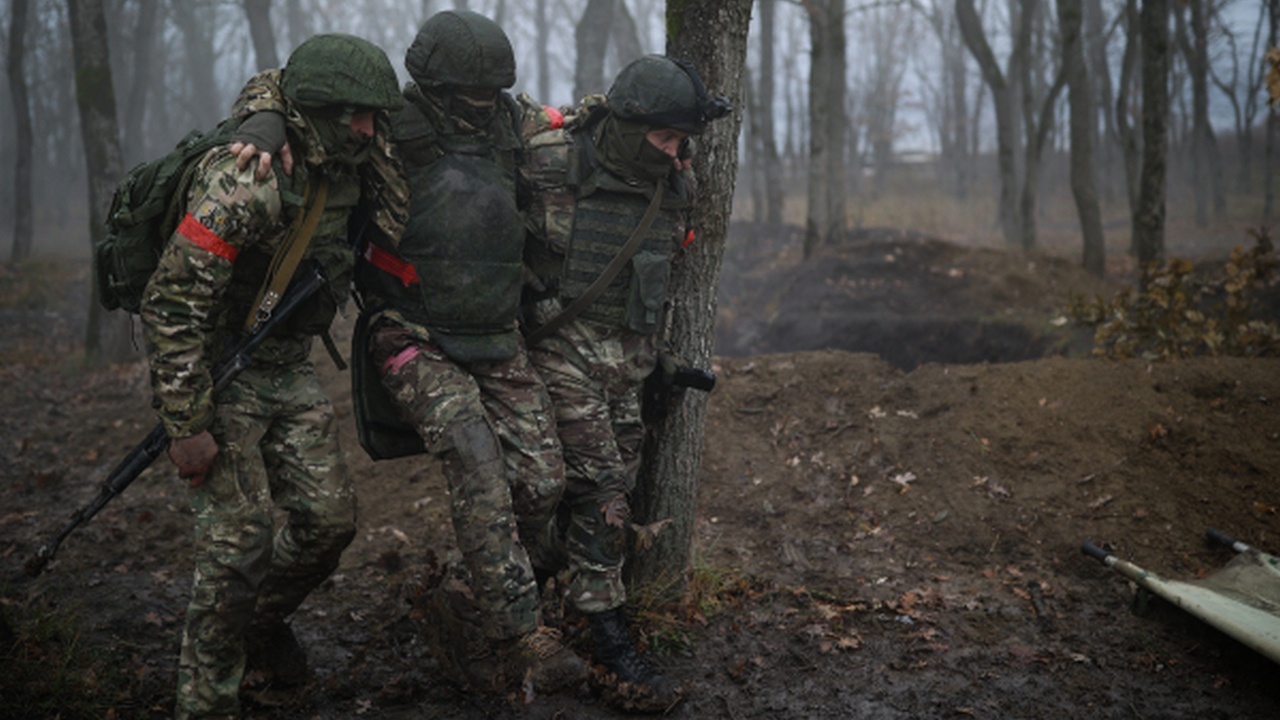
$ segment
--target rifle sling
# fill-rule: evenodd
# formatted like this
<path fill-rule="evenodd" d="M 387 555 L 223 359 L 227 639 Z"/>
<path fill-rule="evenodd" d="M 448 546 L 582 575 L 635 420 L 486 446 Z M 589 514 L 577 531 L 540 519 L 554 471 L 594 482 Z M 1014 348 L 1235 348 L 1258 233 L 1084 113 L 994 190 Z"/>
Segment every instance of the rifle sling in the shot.
<path fill-rule="evenodd" d="M 328 186 L 328 176 L 321 175 L 318 183 L 308 181 L 303 206 L 305 211 L 297 215 L 291 224 L 284 240 L 273 256 L 272 261 L 251 311 L 245 322 L 245 336 L 252 335 L 262 322 L 269 318 L 283 295 L 311 241 L 327 202 Z"/>
<path fill-rule="evenodd" d="M 577 317 L 599 297 L 641 246 L 658 213 L 662 203 L 663 191 L 662 183 L 658 183 L 655 187 L 653 197 L 641 220 L 626 242 L 602 272 L 583 293 L 559 314 L 535 329 L 526 338 L 526 344 L 532 345 L 549 336 Z"/>

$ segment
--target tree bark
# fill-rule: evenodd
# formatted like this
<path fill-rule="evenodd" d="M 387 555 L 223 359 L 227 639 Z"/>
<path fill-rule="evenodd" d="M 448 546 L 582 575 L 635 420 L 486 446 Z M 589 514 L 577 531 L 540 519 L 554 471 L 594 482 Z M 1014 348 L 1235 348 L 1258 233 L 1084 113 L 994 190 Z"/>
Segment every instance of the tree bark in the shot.
<path fill-rule="evenodd" d="M 955 0 L 956 13 L 962 37 L 979 66 L 986 84 L 991 91 L 995 113 L 997 137 L 997 159 L 1000 181 L 999 219 L 1006 246 L 1018 247 L 1021 224 L 1017 199 L 1018 178 L 1015 158 L 1017 142 L 1016 116 L 1013 93 L 1009 83 L 997 62 L 983 31 L 980 18 L 972 0 Z"/>
<path fill-rule="evenodd" d="M 845 0 L 813 0 L 804 5 L 808 13 L 812 48 L 809 87 L 809 167 L 807 189 L 808 200 L 803 253 L 805 260 L 844 231 L 845 222 L 845 132 L 847 125 L 844 102 L 847 96 L 844 19 Z"/>
<path fill-rule="evenodd" d="M 699 140 L 693 166 L 697 195 L 691 212 L 697 237 L 674 270 L 670 287 L 669 338 L 674 350 L 693 365 L 709 368 L 713 350 L 717 288 L 727 235 L 738 161 L 738 138 L 742 120 L 741 100 L 751 0 L 723 0 L 718 3 L 668 0 L 666 14 L 668 33 L 667 54 L 689 60 L 697 68 L 711 94 L 725 94 L 736 106 L 730 116 L 711 123 Z M 647 523 L 670 517 L 673 524 L 660 534 L 653 549 L 637 555 L 629 565 L 632 584 L 681 591 L 690 562 L 707 396 L 693 390 L 671 408 L 663 420 L 649 427 L 632 507 L 638 521 Z"/>
<path fill-rule="evenodd" d="M 33 134 L 30 103 L 25 75 L 25 46 L 28 13 L 30 4 L 28 0 L 14 0 L 10 15 L 9 42 L 6 65 L 7 75 L 14 112 L 14 132 L 15 142 L 13 226 L 13 242 L 10 259 L 15 265 L 28 257 L 31 251 L 33 234 L 33 209 L 32 188 L 33 166 Z"/>
<path fill-rule="evenodd" d="M 1081 0 L 1058 0 L 1059 23 L 1062 39 L 1070 109 L 1070 182 L 1080 224 L 1083 243 L 1083 266 L 1098 278 L 1105 274 L 1105 245 L 1096 184 L 1094 140 L 1097 135 L 1097 116 L 1094 105 L 1094 94 L 1086 66 L 1082 32 L 1084 8 Z"/>
<path fill-rule="evenodd" d="M 136 163 L 149 155 L 143 128 L 147 106 L 147 96 L 151 83 L 154 51 L 158 37 L 157 26 L 163 0 L 140 0 L 139 14 L 132 44 L 133 55 L 132 66 L 133 71 L 128 92 L 123 127 L 123 148 L 126 164 Z"/>
<path fill-rule="evenodd" d="M 616 0 L 588 0 L 575 31 L 576 56 L 574 82 L 574 101 L 588 94 L 606 92 L 608 88 L 603 74 L 610 30 L 612 26 Z"/>
<path fill-rule="evenodd" d="M 1135 112 L 1134 96 L 1140 94 L 1140 87 L 1135 91 L 1134 84 L 1140 81 L 1139 70 L 1141 59 L 1141 24 L 1137 0 L 1127 0 L 1125 8 L 1126 26 L 1126 43 L 1121 63 L 1121 73 L 1117 91 L 1115 112 L 1117 132 L 1123 153 L 1127 196 L 1131 222 L 1129 253 L 1136 258 L 1138 254 L 1138 242 L 1139 234 L 1137 209 L 1139 205 L 1142 153 L 1141 125 L 1135 127 L 1131 117 Z"/>
<path fill-rule="evenodd" d="M 1168 0 L 1144 0 L 1140 13 L 1142 41 L 1142 125 L 1143 129 L 1142 158 L 1138 206 L 1134 209 L 1135 217 L 1137 256 L 1140 265 L 1149 266 L 1164 261 L 1164 232 L 1166 213 L 1166 161 L 1169 106 L 1169 11 Z"/>
<path fill-rule="evenodd" d="M 761 156 L 752 162 L 762 164 L 765 204 L 764 221 L 772 226 L 782 224 L 785 195 L 783 188 L 782 168 L 775 135 L 776 127 L 774 119 L 775 83 L 776 66 L 774 45 L 775 41 L 776 0 L 759 0 L 758 6 L 760 34 L 760 76 L 755 100 L 758 114 Z"/>
<path fill-rule="evenodd" d="M 261 71 L 280 67 L 270 15 L 271 0 L 242 0 L 247 19 L 257 62 L 257 70 Z"/>
<path fill-rule="evenodd" d="M 77 102 L 88 177 L 89 237 L 92 248 L 103 239 L 106 213 L 115 187 L 124 172 L 107 42 L 105 14 L 102 0 L 67 0 L 72 39 Z M 89 318 L 86 329 L 85 346 L 86 362 L 95 363 L 104 359 L 104 345 L 100 325 L 106 324 L 102 309 L 97 300 L 96 273 L 93 273 L 94 286 L 89 299 Z"/>

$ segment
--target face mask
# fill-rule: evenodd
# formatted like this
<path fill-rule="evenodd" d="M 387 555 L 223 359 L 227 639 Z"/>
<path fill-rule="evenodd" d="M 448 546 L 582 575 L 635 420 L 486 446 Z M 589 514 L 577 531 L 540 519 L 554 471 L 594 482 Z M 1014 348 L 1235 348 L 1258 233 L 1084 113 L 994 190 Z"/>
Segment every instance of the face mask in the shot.
<path fill-rule="evenodd" d="M 336 117 L 312 117 L 311 121 L 320 139 L 328 160 L 351 166 L 357 165 L 367 160 L 372 150 L 372 138 L 367 138 L 355 132 L 350 126 L 356 110 L 344 107 Z"/>
<path fill-rule="evenodd" d="M 610 115 L 602 124 L 596 142 L 599 160 L 610 172 L 623 178 L 649 183 L 664 179 L 672 169 L 672 160 L 644 138 L 650 126 L 620 120 Z"/>

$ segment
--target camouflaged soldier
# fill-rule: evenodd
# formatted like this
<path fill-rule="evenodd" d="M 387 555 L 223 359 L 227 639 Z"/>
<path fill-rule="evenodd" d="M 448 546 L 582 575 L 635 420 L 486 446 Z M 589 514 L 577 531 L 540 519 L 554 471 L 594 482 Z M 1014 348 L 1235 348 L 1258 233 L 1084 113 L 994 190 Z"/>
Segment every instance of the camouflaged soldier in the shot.
<path fill-rule="evenodd" d="M 536 242 L 530 242 L 530 265 L 548 292 L 529 312 L 538 328 L 529 336 L 529 355 L 551 392 L 567 473 L 565 503 L 570 515 L 564 538 L 570 558 L 569 602 L 589 618 L 595 659 L 636 692 L 631 707 L 661 711 L 680 697 L 672 683 L 639 656 L 631 640 L 623 612 L 625 593 L 622 575 L 630 513 L 628 494 L 633 490 L 643 434 L 640 403 L 642 384 L 658 363 L 658 342 L 672 259 L 686 241 L 688 138 L 728 111 L 727 99 L 709 99 L 697 73 L 688 65 L 657 55 L 639 59 L 621 70 L 603 104 L 589 110 L 562 129 L 529 137 L 527 171 L 536 193 L 527 217 Z M 635 233 L 639 248 L 597 297 L 576 315 L 564 312 L 580 298 L 594 294 L 597 282 Z"/>
<path fill-rule="evenodd" d="M 407 103 L 394 120 L 394 147 L 409 180 L 409 217 L 403 234 L 387 231 L 382 223 L 370 234 L 355 278 L 364 304 L 355 339 L 354 380 L 358 421 L 373 394 L 386 398 L 386 410 L 410 428 L 412 443 L 362 437 L 368 451 L 378 459 L 423 449 L 441 458 L 450 490 L 452 522 L 462 559 L 462 571 L 432 590 L 423 625 L 442 670 L 458 682 L 477 689 L 502 692 L 528 682 L 535 691 L 549 693 L 586 680 L 587 664 L 562 645 L 556 632 L 542 624 L 534 566 L 548 566 L 554 514 L 563 490 L 564 470 L 547 391 L 526 357 L 517 321 L 523 278 L 524 224 L 518 207 L 517 166 L 522 157 L 519 124 L 524 112 L 505 90 L 515 82 L 515 60 L 508 37 L 496 23 L 472 11 L 443 11 L 426 20 L 405 55 L 412 80 L 402 91 Z M 259 75 L 247 90 L 246 107 L 272 112 L 270 78 Z M 253 149 L 278 147 L 273 130 L 266 129 Z"/>
<path fill-rule="evenodd" d="M 446 629 L 436 638 L 442 668 L 468 685 L 500 691 L 529 680 L 538 692 L 551 692 L 584 681 L 589 669 L 542 623 L 534 568 L 551 537 L 554 513 L 563 489 L 564 470 L 547 391 L 527 359 L 517 321 L 523 278 L 523 220 L 517 204 L 517 165 L 520 160 L 519 107 L 506 91 L 515 81 L 515 59 L 507 36 L 496 23 L 471 11 L 444 11 L 426 20 L 406 53 L 406 66 L 413 80 L 404 88 L 405 107 L 395 118 L 396 145 L 410 181 L 410 219 L 401 239 L 374 234 L 357 281 L 366 303 L 371 359 L 401 418 L 416 429 L 428 451 L 442 458 L 450 492 L 452 522 L 465 571 L 465 594 L 441 585 L 434 600 L 440 623 L 467 627 Z"/>
<path fill-rule="evenodd" d="M 356 503 L 340 450 L 332 405 L 320 387 L 308 357 L 313 336 L 325 331 L 348 292 L 354 259 L 347 237 L 347 219 L 362 195 L 358 169 L 369 157 L 376 113 L 400 107 L 397 80 L 386 55 L 371 43 L 348 35 L 314 36 L 295 49 L 281 75 L 288 136 L 302 161 L 289 177 L 276 173 L 261 181 L 235 167 L 235 157 L 225 149 L 212 150 L 199 162 L 185 218 L 171 238 L 144 295 L 142 312 L 155 404 L 171 440 L 169 456 L 189 484 L 196 531 L 195 573 L 180 654 L 176 714 L 178 718 L 238 718 L 239 690 L 246 663 L 247 640 L 292 662 L 290 680 L 305 680 L 305 660 L 285 619 L 337 566 L 340 554 L 354 536 Z M 328 178 L 328 197 L 303 262 L 318 264 L 329 285 L 260 347 L 249 366 L 225 389 L 213 394 L 209 369 L 236 340 L 304 193 L 322 176 Z M 279 529 L 273 527 L 273 512 L 279 508 L 288 516 Z"/>

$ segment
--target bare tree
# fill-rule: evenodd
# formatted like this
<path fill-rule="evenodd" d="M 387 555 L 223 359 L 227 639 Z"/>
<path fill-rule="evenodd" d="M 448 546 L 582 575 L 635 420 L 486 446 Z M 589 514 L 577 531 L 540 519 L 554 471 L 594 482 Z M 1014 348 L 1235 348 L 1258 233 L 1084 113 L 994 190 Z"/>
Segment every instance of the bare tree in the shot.
<path fill-rule="evenodd" d="M 967 197 L 972 178 L 974 149 L 971 144 L 968 71 L 964 43 L 960 35 L 953 7 L 944 0 L 934 0 L 926 7 L 917 3 L 917 9 L 922 12 L 938 43 L 940 67 L 940 76 L 931 106 L 930 114 L 939 143 L 941 172 L 948 180 L 950 191 L 957 200 L 964 201 Z"/>
<path fill-rule="evenodd" d="M 1176 6 L 1177 40 L 1189 73 L 1192 87 L 1191 170 L 1190 177 L 1195 203 L 1195 218 L 1198 226 L 1208 225 L 1207 193 L 1212 193 L 1215 218 L 1223 220 L 1226 214 L 1226 201 L 1221 162 L 1216 139 L 1209 118 L 1209 85 L 1208 20 L 1205 0 L 1187 0 L 1186 4 L 1180 3 Z M 1189 10 L 1190 22 L 1188 26 L 1184 10 Z"/>
<path fill-rule="evenodd" d="M 25 72 L 26 40 L 28 22 L 29 0 L 14 0 L 11 10 L 6 70 L 14 112 L 15 159 L 14 174 L 13 240 L 10 259 L 15 264 L 23 260 L 30 254 L 33 234 L 33 202 L 32 198 L 33 156 L 32 119 Z"/>
<path fill-rule="evenodd" d="M 214 24 L 210 21 L 214 8 L 199 3 L 185 2 L 176 2 L 172 4 L 174 20 L 183 38 L 182 48 L 184 56 L 186 104 L 191 115 L 191 123 L 200 126 L 215 122 L 222 114 L 214 67 L 215 53 L 213 43 Z"/>
<path fill-rule="evenodd" d="M 1237 163 L 1236 187 L 1239 192 L 1250 190 L 1254 160 L 1252 143 L 1254 135 L 1252 129 L 1260 108 L 1261 90 L 1265 73 L 1264 64 L 1253 61 L 1262 55 L 1264 20 L 1267 10 L 1265 4 L 1259 4 L 1256 22 L 1251 23 L 1252 33 L 1250 45 L 1245 51 L 1243 87 L 1241 87 L 1241 54 L 1234 31 L 1222 19 L 1219 13 L 1214 12 L 1215 31 L 1227 45 L 1227 71 L 1223 71 L 1213 63 L 1209 64 L 1210 77 L 1231 105 L 1234 117 Z"/>
<path fill-rule="evenodd" d="M 1035 71 L 1038 58 L 1056 58 L 1060 53 L 1048 52 L 1046 39 L 1048 34 L 1044 21 L 1043 5 L 1036 0 L 1019 0 L 1016 48 L 1023 48 L 1022 53 L 1015 50 L 1013 57 L 1021 61 L 1011 67 L 1011 72 L 1019 72 L 1023 120 L 1026 142 L 1024 147 L 1022 181 L 1019 195 L 1020 247 L 1028 251 L 1036 246 L 1037 230 L 1037 205 L 1044 148 L 1053 125 L 1054 105 L 1065 84 L 1064 68 L 1061 63 L 1046 91 L 1041 85 L 1043 77 Z"/>
<path fill-rule="evenodd" d="M 1135 219 L 1137 259 L 1141 265 L 1146 266 L 1163 261 L 1166 208 L 1166 156 L 1168 140 L 1170 41 L 1168 0 L 1144 0 L 1140 12 L 1142 52 L 1142 163 L 1140 176 L 1138 204 L 1133 210 Z"/>
<path fill-rule="evenodd" d="M 864 60 L 854 66 L 862 70 L 861 94 L 857 104 L 865 124 L 865 138 L 875 172 L 875 191 L 884 191 L 895 162 L 894 145 L 898 121 L 897 115 L 902 96 L 902 84 L 905 73 L 910 64 L 907 54 L 918 43 L 913 14 L 902 5 L 866 7 L 860 10 L 855 28 L 859 29 L 860 47 L 869 49 Z"/>
<path fill-rule="evenodd" d="M 243 0 L 243 5 L 248 22 L 256 57 L 258 70 L 270 69 L 279 67 L 279 60 L 270 15 L 271 0 Z"/>
<path fill-rule="evenodd" d="M 809 21 L 811 44 L 811 62 L 809 82 L 809 163 L 807 191 L 808 200 L 803 251 L 805 259 L 811 258 L 815 251 L 843 233 L 845 226 L 845 157 L 847 117 L 845 110 L 847 93 L 846 68 L 845 0 L 811 0 L 804 5 Z"/>
<path fill-rule="evenodd" d="M 770 224 L 782 223 L 785 194 L 783 188 L 783 173 L 776 138 L 776 125 L 774 115 L 776 65 L 775 58 L 775 34 L 776 0 L 759 0 L 760 40 L 760 77 L 755 101 L 757 106 L 761 156 L 752 163 L 759 162 L 762 168 L 765 206 L 764 221 Z"/>
<path fill-rule="evenodd" d="M 1094 105 L 1094 95 L 1087 71 L 1082 33 L 1084 9 L 1082 0 L 1058 0 L 1059 24 L 1062 36 L 1065 74 L 1067 78 L 1070 108 L 1070 182 L 1077 209 L 1083 241 L 1083 266 L 1099 278 L 1105 274 L 1105 245 L 1097 191 L 1093 141 L 1096 136 L 1097 115 Z"/>
<path fill-rule="evenodd" d="M 1134 120 L 1138 115 L 1140 104 L 1134 100 L 1140 95 L 1142 46 L 1141 23 L 1137 0 L 1126 0 L 1124 15 L 1126 39 L 1117 91 L 1115 113 L 1117 133 L 1123 154 L 1128 204 L 1130 210 L 1131 226 L 1130 254 L 1136 257 L 1138 253 L 1137 243 L 1139 236 L 1137 209 L 1139 205 L 1142 161 L 1142 148 L 1141 125 L 1135 125 Z"/>
<path fill-rule="evenodd" d="M 1277 136 L 1280 132 L 1280 110 L 1275 103 L 1269 103 L 1267 120 L 1265 125 L 1263 187 L 1264 198 L 1262 216 L 1260 221 L 1263 226 L 1270 225 L 1273 216 L 1275 188 L 1275 170 L 1277 146 Z M 1268 47 L 1275 47 L 1280 44 L 1280 0 L 1267 0 L 1268 28 Z"/>
<path fill-rule="evenodd" d="M 69 14 L 75 70 L 76 96 L 88 177 L 89 235 L 91 243 L 95 245 L 102 239 L 107 209 L 116 184 L 122 175 L 123 166 L 115 104 L 115 97 L 109 62 L 105 14 L 102 0 L 66 0 Z M 85 347 L 86 360 L 94 363 L 103 359 L 105 347 L 100 336 L 100 327 L 104 319 L 102 308 L 97 301 L 96 274 L 95 285 L 89 301 L 89 319 L 86 330 Z"/>
<path fill-rule="evenodd" d="M 675 351 L 700 367 L 709 367 L 713 348 L 717 288 L 727 235 L 738 161 L 737 151 L 742 115 L 740 108 L 751 0 L 724 0 L 712 3 L 667 1 L 668 54 L 691 61 L 712 93 L 730 96 L 736 108 L 730 117 L 712 123 L 701 139 L 693 168 L 697 194 L 692 214 L 698 237 L 673 272 L 670 296 L 677 299 L 670 313 L 669 336 Z M 644 523 L 670 517 L 674 523 L 658 537 L 656 545 L 629 564 L 632 583 L 657 585 L 668 580 L 677 592 L 683 586 L 684 572 L 689 567 L 707 398 L 699 393 L 689 393 L 671 408 L 664 419 L 648 429 L 633 505 L 638 520 Z"/>
<path fill-rule="evenodd" d="M 575 44 L 577 52 L 575 61 L 574 92 L 573 96 L 575 100 L 589 93 L 600 93 L 606 90 L 604 74 L 605 57 L 616 4 L 620 0 L 588 0 L 575 30 Z"/>
<path fill-rule="evenodd" d="M 1021 223 L 1018 204 L 1016 200 L 1018 182 L 1015 156 L 1018 144 L 1018 132 L 1014 89 L 998 63 L 983 30 L 981 20 L 972 0 L 956 0 L 955 7 L 961 35 L 980 68 L 985 82 L 992 93 L 997 135 L 997 161 L 1000 179 L 999 214 L 1000 224 L 1006 245 L 1017 247 Z M 1015 45 L 1013 54 L 1020 54 L 1024 50 Z M 1010 65 L 1017 66 L 1011 57 Z"/>
<path fill-rule="evenodd" d="M 152 82 L 152 69 L 155 64 L 153 59 L 158 37 L 157 27 L 159 23 L 162 0 L 140 0 L 139 12 L 131 47 L 133 52 L 132 69 L 123 124 L 123 146 L 126 161 L 135 162 L 148 155 L 143 130 L 148 95 Z"/>

